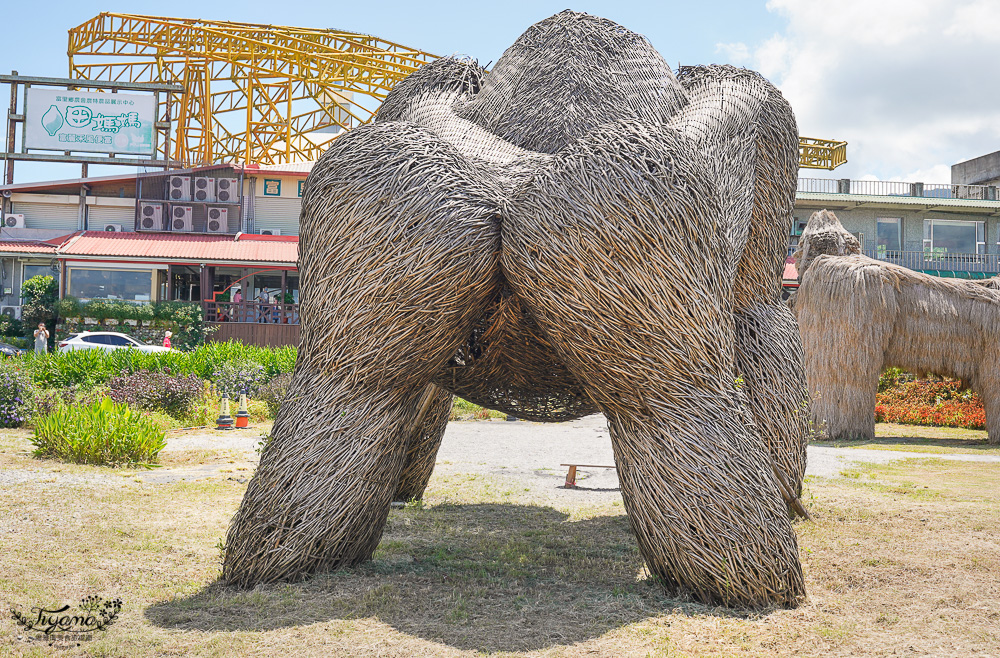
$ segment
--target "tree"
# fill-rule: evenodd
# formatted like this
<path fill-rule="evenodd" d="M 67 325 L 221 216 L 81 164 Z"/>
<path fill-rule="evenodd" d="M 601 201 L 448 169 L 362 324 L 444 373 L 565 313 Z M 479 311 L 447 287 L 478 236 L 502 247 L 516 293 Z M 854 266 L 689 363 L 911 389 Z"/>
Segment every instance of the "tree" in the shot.
<path fill-rule="evenodd" d="M 50 334 L 54 328 L 54 320 L 56 316 L 56 304 L 58 300 L 58 286 L 54 278 L 46 275 L 33 277 L 23 282 L 21 289 L 22 305 L 22 322 L 26 331 L 30 333 L 39 323 L 44 322 L 50 325 Z"/>

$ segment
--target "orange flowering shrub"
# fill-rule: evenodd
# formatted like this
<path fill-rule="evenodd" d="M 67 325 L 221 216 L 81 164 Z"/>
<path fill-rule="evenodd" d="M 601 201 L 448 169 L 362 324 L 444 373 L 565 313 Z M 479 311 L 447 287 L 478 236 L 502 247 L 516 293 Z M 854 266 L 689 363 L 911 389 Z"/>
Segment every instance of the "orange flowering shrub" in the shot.
<path fill-rule="evenodd" d="M 875 421 L 904 424 L 957 427 L 973 429 L 985 429 L 985 412 L 981 401 L 977 395 L 969 390 L 959 390 L 959 382 L 953 381 L 931 382 L 927 381 L 900 382 L 877 394 L 875 412 Z"/>

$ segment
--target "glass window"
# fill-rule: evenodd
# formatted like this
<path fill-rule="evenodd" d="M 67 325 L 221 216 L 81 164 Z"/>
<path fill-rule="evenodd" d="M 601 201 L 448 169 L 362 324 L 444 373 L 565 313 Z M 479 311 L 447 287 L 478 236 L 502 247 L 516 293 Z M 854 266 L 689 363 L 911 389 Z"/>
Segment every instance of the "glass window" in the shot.
<path fill-rule="evenodd" d="M 972 254 L 983 253 L 985 245 L 985 222 L 938 219 L 924 219 L 924 249 L 935 253 L 946 254 Z"/>
<path fill-rule="evenodd" d="M 148 301 L 152 293 L 152 270 L 107 270 L 71 267 L 68 272 L 69 277 L 68 294 L 81 299 L 122 299 L 136 301 Z"/>
<path fill-rule="evenodd" d="M 23 267 L 23 280 L 26 281 L 36 276 L 52 276 L 54 279 L 57 275 L 49 265 L 33 264 L 25 264 Z"/>
<path fill-rule="evenodd" d="M 106 340 L 104 335 L 89 335 L 81 338 L 81 341 L 84 342 L 94 344 L 107 344 Z"/>
<path fill-rule="evenodd" d="M 877 218 L 877 247 L 880 247 L 879 251 L 899 251 L 902 249 L 901 244 L 901 218 Z"/>
<path fill-rule="evenodd" d="M 123 336 L 109 335 L 103 336 L 106 340 L 107 344 L 115 346 L 132 346 L 136 344 L 131 341 Z"/>

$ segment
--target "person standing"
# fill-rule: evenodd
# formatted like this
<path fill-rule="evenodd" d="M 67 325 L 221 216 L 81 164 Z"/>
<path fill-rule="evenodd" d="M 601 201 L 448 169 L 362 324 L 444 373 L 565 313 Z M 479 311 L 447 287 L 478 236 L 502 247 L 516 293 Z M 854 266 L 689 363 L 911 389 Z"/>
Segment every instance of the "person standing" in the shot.
<path fill-rule="evenodd" d="M 172 332 L 168 330 L 165 333 L 163 341 L 163 346 L 166 348 L 172 348 L 171 342 Z"/>
<path fill-rule="evenodd" d="M 231 311 L 230 316 L 235 318 L 235 321 L 240 322 L 247 321 L 242 310 L 241 305 L 243 299 L 240 287 L 235 287 L 232 297 L 233 307 Z"/>
<path fill-rule="evenodd" d="M 267 289 L 261 289 L 257 301 L 259 305 L 258 312 L 258 323 L 267 323 L 270 310 L 269 303 L 269 297 Z"/>
<path fill-rule="evenodd" d="M 34 331 L 35 349 L 35 354 L 47 354 L 48 346 L 49 333 L 44 323 L 39 323 L 38 328 Z"/>

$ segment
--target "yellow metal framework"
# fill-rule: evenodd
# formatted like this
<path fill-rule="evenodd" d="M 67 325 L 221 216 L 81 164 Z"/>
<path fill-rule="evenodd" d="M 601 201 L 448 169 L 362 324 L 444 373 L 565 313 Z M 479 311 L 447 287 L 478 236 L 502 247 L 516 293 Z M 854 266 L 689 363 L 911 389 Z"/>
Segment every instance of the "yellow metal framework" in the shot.
<path fill-rule="evenodd" d="M 69 31 L 68 47 L 70 78 L 124 82 L 159 82 L 183 85 L 185 93 L 170 95 L 159 118 L 162 134 L 157 158 L 185 164 L 235 163 L 278 164 L 316 159 L 338 132 L 367 123 L 395 84 L 437 56 L 371 36 L 335 30 L 145 16 L 105 12 Z M 800 138 L 800 167 L 833 169 L 846 161 L 846 142 Z M 166 121 L 174 122 L 174 135 L 167 135 Z"/>
<path fill-rule="evenodd" d="M 175 124 L 172 143 L 165 140 L 159 156 L 187 164 L 229 162 L 275 164 L 316 159 L 332 136 L 372 120 L 375 109 L 395 84 L 436 56 L 371 36 L 329 29 L 318 29 L 103 13 L 68 32 L 70 76 L 81 79 L 138 82 L 158 81 L 183 85 L 186 92 L 171 96 L 160 122 L 172 118 Z"/>
<path fill-rule="evenodd" d="M 831 170 L 847 162 L 846 152 L 847 142 L 801 137 L 799 137 L 800 167 L 807 168 L 826 169 Z"/>

